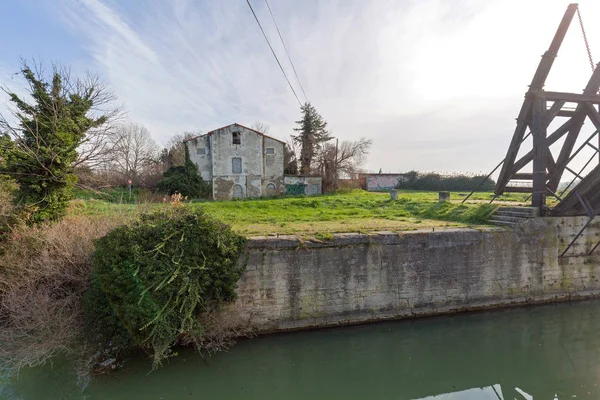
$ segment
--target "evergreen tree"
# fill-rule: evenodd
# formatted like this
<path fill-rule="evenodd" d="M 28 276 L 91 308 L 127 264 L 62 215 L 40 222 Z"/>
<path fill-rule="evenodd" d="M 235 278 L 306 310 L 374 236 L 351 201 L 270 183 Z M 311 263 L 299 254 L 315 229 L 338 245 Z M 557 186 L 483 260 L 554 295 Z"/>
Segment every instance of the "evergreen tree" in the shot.
<path fill-rule="evenodd" d="M 302 119 L 296 122 L 300 128 L 294 128 L 298 135 L 292 135 L 293 140 L 300 145 L 300 171 L 301 175 L 310 174 L 313 160 L 321 147 L 323 143 L 327 142 L 333 138 L 326 129 L 327 123 L 311 104 L 308 102 L 301 106 Z"/>
<path fill-rule="evenodd" d="M 190 198 L 209 198 L 211 191 L 211 186 L 200 176 L 197 165 L 190 159 L 188 147 L 184 144 L 184 165 L 178 165 L 172 166 L 164 173 L 163 178 L 157 185 L 157 191 L 171 195 L 177 193 Z"/>
<path fill-rule="evenodd" d="M 19 185 L 14 200 L 16 205 L 26 214 L 29 222 L 34 223 L 57 219 L 64 215 L 68 202 L 72 197 L 71 189 L 77 179 L 74 171 L 75 163 L 78 158 L 78 148 L 85 143 L 88 130 L 102 126 L 109 118 L 105 115 L 90 115 L 90 111 L 101 93 L 102 88 L 94 84 L 86 86 L 86 82 L 79 81 L 65 85 L 69 81 L 58 71 L 54 69 L 51 82 L 46 81 L 41 75 L 34 72 L 25 64 L 21 73 L 29 85 L 32 104 L 12 92 L 7 93 L 15 108 L 14 114 L 19 125 L 13 127 L 5 120 L 0 120 L 0 128 L 4 128 L 14 138 L 8 143 L 3 144 L 5 163 L 0 172 L 13 177 Z"/>

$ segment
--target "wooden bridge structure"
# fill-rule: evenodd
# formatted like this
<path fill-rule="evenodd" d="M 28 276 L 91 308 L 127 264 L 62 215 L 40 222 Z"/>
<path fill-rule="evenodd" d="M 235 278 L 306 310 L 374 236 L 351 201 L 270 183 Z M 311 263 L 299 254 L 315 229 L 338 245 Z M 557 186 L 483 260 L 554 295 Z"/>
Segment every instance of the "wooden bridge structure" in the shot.
<path fill-rule="evenodd" d="M 578 4 L 569 4 L 548 49 L 543 55 L 527 91 L 516 121 L 516 126 L 506 156 L 486 178 L 487 179 L 501 167 L 494 191 L 494 199 L 506 193 L 527 193 L 539 216 L 587 216 L 589 220 L 560 256 L 565 256 L 573 244 L 600 212 L 600 95 L 600 63 L 594 65 Z M 578 18 L 592 73 L 582 93 L 547 91 L 544 86 L 563 41 L 576 14 Z M 593 149 L 592 156 L 579 168 L 574 168 L 572 161 L 585 149 Z M 595 129 L 593 133 L 586 137 L 582 134 L 582 126 L 589 120 Z M 566 172 L 574 177 L 566 187 L 558 189 Z M 553 206 L 549 206 L 547 200 L 550 196 L 557 199 Z M 550 131 L 551 123 L 558 127 Z M 589 253 L 600 247 L 600 242 Z"/>
<path fill-rule="evenodd" d="M 583 171 L 594 162 L 600 165 L 600 114 L 597 108 L 600 103 L 600 68 L 592 64 L 593 72 L 582 93 L 553 92 L 544 90 L 545 83 L 569 27 L 576 13 L 582 22 L 577 4 L 570 4 L 565 13 L 548 50 L 544 53 L 526 94 L 518 116 L 515 130 L 494 190 L 496 196 L 508 192 L 529 193 L 532 205 L 539 209 L 540 215 L 588 215 L 590 210 L 597 210 L 600 206 L 600 196 L 596 195 L 600 182 L 600 170 L 594 168 L 594 173 L 583 176 Z M 572 160 L 586 147 L 594 150 L 594 156 L 581 169 L 576 170 L 570 166 Z M 559 195 L 558 189 L 566 170 L 581 182 Z M 575 148 L 584 124 L 588 119 L 596 129 L 579 147 Z M 532 137 L 532 147 L 520 157 L 516 158 L 528 136 Z M 556 197 L 559 202 L 557 206 L 549 208 L 546 200 L 548 196 Z M 564 143 L 554 155 L 550 147 L 564 137 Z M 558 128 L 551 132 L 547 131 L 554 119 L 562 119 Z M 581 22 L 582 33 L 588 49 L 585 31 Z M 523 171 L 532 165 L 528 172 Z M 588 55 L 591 62 L 591 55 L 588 50 Z"/>

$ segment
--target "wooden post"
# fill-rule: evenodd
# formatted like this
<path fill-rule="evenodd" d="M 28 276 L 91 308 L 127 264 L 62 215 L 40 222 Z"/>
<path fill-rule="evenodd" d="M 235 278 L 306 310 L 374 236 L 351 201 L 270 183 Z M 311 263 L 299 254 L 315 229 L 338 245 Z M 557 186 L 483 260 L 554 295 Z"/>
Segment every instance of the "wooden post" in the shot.
<path fill-rule="evenodd" d="M 511 174 L 515 172 L 514 163 L 518 154 L 520 144 L 525 134 L 527 124 L 532 106 L 532 101 L 529 94 L 542 90 L 553 63 L 557 55 L 570 24 L 577 10 L 577 4 L 573 3 L 568 6 L 565 12 L 548 50 L 544 53 L 529 87 L 529 89 L 517 119 L 517 123 L 510 146 L 496 184 L 494 191 L 497 195 L 504 193 L 507 184 L 511 177 Z"/>
<path fill-rule="evenodd" d="M 531 130 L 533 138 L 533 187 L 532 206 L 537 207 L 542 215 L 546 196 L 546 182 L 547 178 L 546 171 L 548 147 L 546 140 L 547 130 L 544 121 L 544 115 L 546 108 L 546 102 L 544 98 L 536 96 L 533 101 Z"/>

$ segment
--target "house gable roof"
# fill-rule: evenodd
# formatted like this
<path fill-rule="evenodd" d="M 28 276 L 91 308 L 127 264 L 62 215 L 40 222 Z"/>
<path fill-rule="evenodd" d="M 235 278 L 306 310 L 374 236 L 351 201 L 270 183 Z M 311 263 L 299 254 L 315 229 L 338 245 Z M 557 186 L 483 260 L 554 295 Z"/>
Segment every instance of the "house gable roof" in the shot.
<path fill-rule="evenodd" d="M 234 124 L 227 125 L 211 131 L 205 134 L 200 135 L 186 139 L 182 142 L 187 142 L 202 137 L 209 136 L 215 133 L 220 130 L 227 128 L 231 126 L 237 126 L 253 132 L 258 134 L 266 138 L 268 138 L 281 143 L 285 145 L 285 142 L 270 136 L 266 135 L 263 133 L 258 131 L 239 124 L 238 123 L 234 123 Z"/>

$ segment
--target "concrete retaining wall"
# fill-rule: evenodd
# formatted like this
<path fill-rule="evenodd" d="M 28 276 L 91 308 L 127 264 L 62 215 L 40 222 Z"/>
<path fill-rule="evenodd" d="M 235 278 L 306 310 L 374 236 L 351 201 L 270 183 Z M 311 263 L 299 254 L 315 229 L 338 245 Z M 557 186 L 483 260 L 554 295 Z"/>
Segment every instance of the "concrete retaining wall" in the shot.
<path fill-rule="evenodd" d="M 302 242 L 295 237 L 255 238 L 249 242 L 249 265 L 238 285 L 239 298 L 233 308 L 243 316 L 251 316 L 252 324 L 261 332 L 315 327 L 435 314 L 474 309 L 593 296 L 600 293 L 600 257 L 583 255 L 559 259 L 559 254 L 585 222 L 583 217 L 567 218 L 540 218 L 531 220 L 512 230 L 490 228 L 486 230 L 465 229 L 430 232 L 359 234 L 341 234 L 326 242 Z M 585 254 L 600 238 L 600 224 L 593 224 L 572 250 L 571 254 Z"/>
<path fill-rule="evenodd" d="M 371 191 L 388 191 L 392 189 L 396 188 L 399 182 L 403 182 L 408 178 L 403 174 L 368 174 L 365 176 L 366 182 L 366 190 Z"/>

